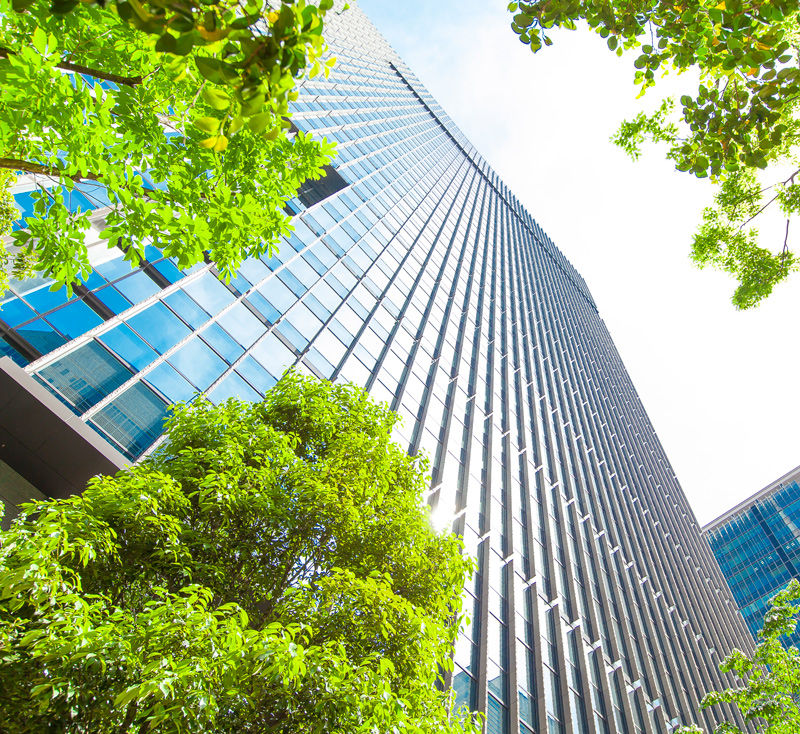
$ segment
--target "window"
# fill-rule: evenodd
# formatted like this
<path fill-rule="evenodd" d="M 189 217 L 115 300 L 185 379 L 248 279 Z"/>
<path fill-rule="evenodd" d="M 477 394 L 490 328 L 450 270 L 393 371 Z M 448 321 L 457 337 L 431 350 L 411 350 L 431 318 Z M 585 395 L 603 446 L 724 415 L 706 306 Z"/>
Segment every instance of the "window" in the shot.
<path fill-rule="evenodd" d="M 126 382 L 132 376 L 132 371 L 125 366 L 100 344 L 92 341 L 41 370 L 37 375 L 56 395 L 75 408 L 76 412 L 82 413 Z"/>

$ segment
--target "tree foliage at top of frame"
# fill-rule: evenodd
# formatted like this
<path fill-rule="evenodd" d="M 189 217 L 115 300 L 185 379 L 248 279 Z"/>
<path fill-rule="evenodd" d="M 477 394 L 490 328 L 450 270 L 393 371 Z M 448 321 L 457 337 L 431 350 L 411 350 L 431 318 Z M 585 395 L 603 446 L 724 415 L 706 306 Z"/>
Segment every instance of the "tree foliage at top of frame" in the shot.
<path fill-rule="evenodd" d="M 535 51 L 552 43 L 551 28 L 575 29 L 581 20 L 606 40 L 610 50 L 621 56 L 625 50 L 634 54 L 635 80 L 643 92 L 657 83 L 657 74 L 696 68 L 700 74 L 699 88 L 680 97 L 678 115 L 674 100 L 668 99 L 651 115 L 643 113 L 623 123 L 612 140 L 636 159 L 645 140 L 665 143 L 677 169 L 702 178 L 710 176 L 718 187 L 713 206 L 704 209 L 702 222 L 693 239 L 692 258 L 700 267 L 711 265 L 731 273 L 739 282 L 732 299 L 737 308 L 749 308 L 770 294 L 774 286 L 798 267 L 798 259 L 789 246 L 790 222 L 800 210 L 800 190 L 797 143 L 800 122 L 797 113 L 800 96 L 800 4 L 795 0 L 612 0 L 539 0 L 509 3 L 513 30 Z M 780 240 L 766 247 L 755 225 L 761 223 L 766 212 L 777 219 Z"/>
<path fill-rule="evenodd" d="M 319 178 L 334 152 L 332 144 L 303 133 L 289 134 L 288 103 L 297 96 L 296 78 L 329 70 L 334 60 L 324 60 L 323 19 L 333 0 L 274 2 L 267 0 L 129 0 L 102 3 L 61 0 L 0 0 L 0 168 L 34 176 L 34 213 L 13 235 L 10 250 L 26 259 L 29 272 L 36 270 L 68 286 L 90 272 L 86 243 L 90 212 L 70 210 L 69 193 L 79 184 L 83 193 L 111 206 L 100 237 L 123 250 L 134 265 L 142 258 L 145 244 L 152 243 L 185 268 L 208 257 L 228 276 L 245 258 L 270 252 L 289 225 L 282 208 L 304 180 Z"/>
<path fill-rule="evenodd" d="M 81 496 L 29 506 L 0 539 L 0 730 L 18 732 L 255 732 L 337 734 L 384 732 L 477 734 L 478 725 L 468 712 L 454 712 L 450 694 L 436 688 L 441 671 L 452 667 L 452 646 L 461 621 L 460 598 L 470 564 L 457 537 L 434 533 L 421 501 L 426 482 L 426 462 L 410 457 L 389 437 L 397 416 L 352 385 L 334 385 L 288 373 L 259 405 L 231 401 L 216 407 L 205 401 L 177 408 L 167 425 L 168 442 L 153 456 L 114 477 L 96 477 Z"/>

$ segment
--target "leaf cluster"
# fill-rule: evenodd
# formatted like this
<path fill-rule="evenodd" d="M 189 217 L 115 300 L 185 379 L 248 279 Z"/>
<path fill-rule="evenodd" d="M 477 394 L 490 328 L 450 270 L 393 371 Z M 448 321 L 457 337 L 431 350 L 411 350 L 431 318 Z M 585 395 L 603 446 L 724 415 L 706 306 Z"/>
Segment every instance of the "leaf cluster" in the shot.
<path fill-rule="evenodd" d="M 354 386 L 334 385 L 289 373 L 258 405 L 231 401 L 216 407 L 202 401 L 178 408 L 169 421 L 164 449 L 131 470 L 93 480 L 82 496 L 30 506 L 3 537 L 0 552 L 0 729 L 13 731 L 132 732 L 474 732 L 478 729 L 469 714 L 451 711 L 449 695 L 438 688 L 440 671 L 448 668 L 460 617 L 460 595 L 470 562 L 463 558 L 459 539 L 434 533 L 420 501 L 425 484 L 425 463 L 409 457 L 389 438 L 396 416 Z"/>
<path fill-rule="evenodd" d="M 574 29 L 581 20 L 607 41 L 609 49 L 621 56 L 625 50 L 634 52 L 634 79 L 643 92 L 656 83 L 656 74 L 696 69 L 702 78 L 695 93 L 680 96 L 680 129 L 665 118 L 663 104 L 654 115 L 639 114 L 633 121 L 624 122 L 613 140 L 635 159 L 644 140 L 669 143 L 668 154 L 678 170 L 721 183 L 746 171 L 757 172 L 777 163 L 794 160 L 799 126 L 797 111 L 800 98 L 800 2 L 792 0 L 662 0 L 651 2 L 612 0 L 537 0 L 510 3 L 513 30 L 535 51 L 552 42 L 547 33 L 553 28 Z M 726 212 L 715 209 L 710 223 L 707 216 L 696 237 L 693 258 L 702 264 L 720 265 L 741 280 L 733 301 L 740 308 L 750 307 L 767 295 L 794 267 L 794 258 L 786 255 L 789 231 L 779 255 L 757 246 L 758 230 L 742 231 L 745 219 L 719 224 Z M 701 252 L 717 251 L 721 255 L 703 259 Z M 782 213 L 794 213 L 789 206 L 781 208 Z"/>
<path fill-rule="evenodd" d="M 133 265 L 142 260 L 145 243 L 152 243 L 185 268 L 208 257 L 227 276 L 246 258 L 269 252 L 289 227 L 282 208 L 306 179 L 320 178 L 335 149 L 331 143 L 289 133 L 288 102 L 296 97 L 295 80 L 325 52 L 321 22 L 330 0 L 315 6 L 300 0 L 282 4 L 277 12 L 266 2 L 131 2 L 94 3 L 0 0 L 0 87 L 0 168 L 35 175 L 34 214 L 26 219 L 26 229 L 13 232 L 13 246 L 56 282 L 69 285 L 90 272 L 86 241 L 90 228 L 89 212 L 69 207 L 68 195 L 79 185 L 82 193 L 112 207 L 100 237 L 123 249 Z"/>
<path fill-rule="evenodd" d="M 781 639 L 794 632 L 800 612 L 800 581 L 793 579 L 787 588 L 777 594 L 772 600 L 753 656 L 749 657 L 737 649 L 727 657 L 720 666 L 721 672 L 732 673 L 741 684 L 725 690 L 710 692 L 702 699 L 701 708 L 707 708 L 722 704 L 732 704 L 739 709 L 745 721 L 754 725 L 764 734 L 794 734 L 800 730 L 800 651 L 793 647 L 784 647 Z M 715 734 L 744 734 L 741 728 L 725 721 L 715 729 Z M 679 730 L 678 734 L 703 734 L 696 726 Z"/>

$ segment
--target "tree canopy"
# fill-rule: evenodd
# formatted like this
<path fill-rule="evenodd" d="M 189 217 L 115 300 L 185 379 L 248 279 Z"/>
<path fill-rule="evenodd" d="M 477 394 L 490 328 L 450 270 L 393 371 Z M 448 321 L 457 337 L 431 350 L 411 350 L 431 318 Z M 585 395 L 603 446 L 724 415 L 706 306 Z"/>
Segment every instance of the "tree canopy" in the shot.
<path fill-rule="evenodd" d="M 305 179 L 320 177 L 333 152 L 333 145 L 301 133 L 289 134 L 288 103 L 296 97 L 295 80 L 301 75 L 330 69 L 332 58 L 319 65 L 326 49 L 322 35 L 324 14 L 333 6 L 332 0 L 288 0 L 275 5 L 269 0 L 89 0 L 0 0 L 0 169 L 34 175 L 33 212 L 13 235 L 12 249 L 17 262 L 69 286 L 91 270 L 85 242 L 90 226 L 87 203 L 73 203 L 72 191 L 111 208 L 99 237 L 120 248 L 133 264 L 140 262 L 146 244 L 154 244 L 185 268 L 208 257 L 227 275 L 245 258 L 269 252 L 289 226 L 282 207 Z"/>
<path fill-rule="evenodd" d="M 550 28 L 575 29 L 581 20 L 606 40 L 610 50 L 621 56 L 628 50 L 634 58 L 635 80 L 643 92 L 657 83 L 657 76 L 671 71 L 698 70 L 701 84 L 679 98 L 680 113 L 673 99 L 666 99 L 651 116 L 644 113 L 622 124 L 613 140 L 636 159 L 645 140 L 668 144 L 667 157 L 674 161 L 677 169 L 700 177 L 710 177 L 718 186 L 713 206 L 706 208 L 692 244 L 692 257 L 699 266 L 712 265 L 732 274 L 739 282 L 732 299 L 737 308 L 747 308 L 759 302 L 798 265 L 798 256 L 790 249 L 789 228 L 792 218 L 800 212 L 800 189 L 797 142 L 800 125 L 797 112 L 800 101 L 800 29 L 800 4 L 795 0 L 662 0 L 650 3 L 615 0 L 538 0 L 509 3 L 513 29 L 534 52 L 551 43 Z M 761 225 L 766 215 L 775 215 L 780 233 L 776 241 L 765 243 L 756 226 Z"/>
<path fill-rule="evenodd" d="M 19 732 L 270 732 L 293 733 L 418 732 L 478 732 L 469 712 L 452 712 L 450 695 L 436 687 L 441 671 L 451 666 L 452 645 L 459 626 L 461 593 L 469 565 L 456 536 L 435 534 L 421 502 L 426 466 L 389 439 L 397 416 L 352 385 L 335 385 L 288 373 L 258 405 L 231 401 L 215 407 L 199 398 L 192 406 L 179 406 L 168 422 L 166 443 L 151 457 L 114 477 L 96 477 L 81 496 L 28 506 L 2 537 L 0 552 L 0 730 Z"/>
<path fill-rule="evenodd" d="M 773 598 L 752 659 L 737 649 L 720 664 L 720 670 L 732 673 L 742 683 L 723 691 L 710 692 L 702 699 L 702 709 L 725 703 L 734 705 L 739 709 L 745 721 L 754 725 L 760 734 L 796 734 L 800 729 L 800 651 L 794 647 L 785 647 L 781 639 L 795 631 L 800 613 L 800 581 L 794 579 L 787 588 Z M 744 734 L 743 730 L 732 723 L 726 722 L 716 727 L 715 734 Z M 702 734 L 702 730 L 696 727 L 684 727 L 677 734 Z"/>

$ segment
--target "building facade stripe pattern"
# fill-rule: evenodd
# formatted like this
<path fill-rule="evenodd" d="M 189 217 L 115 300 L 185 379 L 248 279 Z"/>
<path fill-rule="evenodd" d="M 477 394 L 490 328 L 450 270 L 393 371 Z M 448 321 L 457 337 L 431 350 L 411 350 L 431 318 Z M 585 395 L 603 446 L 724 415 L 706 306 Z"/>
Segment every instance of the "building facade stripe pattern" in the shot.
<path fill-rule="evenodd" d="M 772 598 L 787 586 L 793 578 L 800 580 L 800 467 L 797 467 L 704 527 L 702 531 L 718 562 L 750 632 L 755 637 L 761 629 Z M 796 629 L 793 634 L 783 638 L 785 645 L 800 646 L 800 634 Z"/>
<path fill-rule="evenodd" d="M 753 644 L 584 281 L 356 5 L 331 16 L 325 27 L 337 64 L 329 80 L 305 80 L 292 118 L 297 128 L 338 141 L 338 155 L 324 189 L 310 184 L 290 205 L 295 230 L 274 257 L 247 261 L 228 285 L 219 281 L 210 264 L 182 271 L 150 246 L 146 262 L 132 273 L 118 251 L 92 246 L 93 274 L 72 296 L 35 279 L 14 284 L 0 308 L 0 350 L 131 461 L 157 448 L 168 404 L 204 391 L 213 402 L 235 397 L 256 401 L 292 364 L 321 378 L 359 383 L 403 416 L 396 439 L 431 458 L 429 499 L 434 523 L 458 531 L 478 568 L 463 594 L 471 621 L 458 641 L 451 681 L 459 701 L 486 713 L 486 732 L 629 734 L 669 731 L 693 720 L 712 728 L 717 714 L 739 722 L 734 711 L 696 713 L 703 692 L 732 683 L 716 669 L 729 650 Z M 94 208 L 99 233 L 106 203 L 101 187 L 78 187 L 72 205 Z M 29 176 L 17 188 L 18 205 L 25 214 L 29 190 L 47 181 Z"/>

